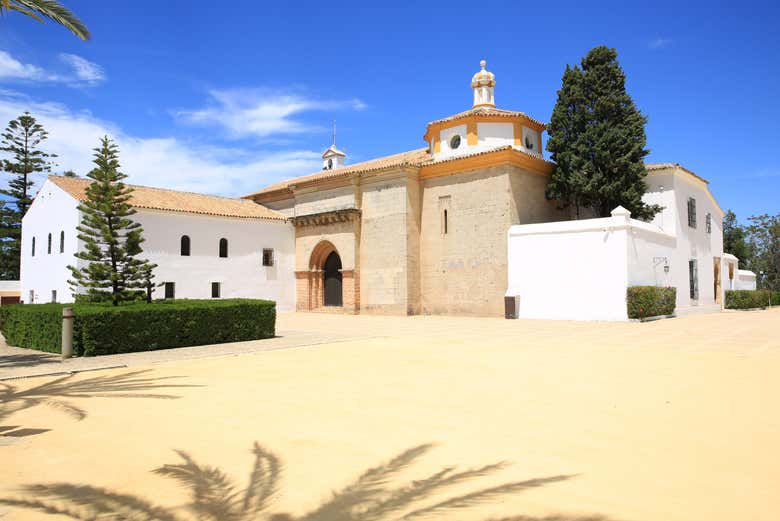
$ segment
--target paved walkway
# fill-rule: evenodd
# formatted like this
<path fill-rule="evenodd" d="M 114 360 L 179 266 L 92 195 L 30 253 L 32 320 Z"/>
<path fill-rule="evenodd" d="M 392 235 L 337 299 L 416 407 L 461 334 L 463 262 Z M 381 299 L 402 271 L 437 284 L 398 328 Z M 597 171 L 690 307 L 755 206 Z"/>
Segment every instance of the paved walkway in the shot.
<path fill-rule="evenodd" d="M 245 342 L 208 345 L 92 357 L 76 357 L 64 360 L 59 355 L 27 349 L 8 346 L 0 334 L 0 381 L 37 376 L 49 376 L 105 369 L 142 366 L 153 364 L 211 357 L 220 357 L 231 356 L 283 349 L 297 348 L 370 337 L 370 335 L 352 334 L 334 331 L 309 331 L 289 329 L 278 331 L 276 338 Z"/>

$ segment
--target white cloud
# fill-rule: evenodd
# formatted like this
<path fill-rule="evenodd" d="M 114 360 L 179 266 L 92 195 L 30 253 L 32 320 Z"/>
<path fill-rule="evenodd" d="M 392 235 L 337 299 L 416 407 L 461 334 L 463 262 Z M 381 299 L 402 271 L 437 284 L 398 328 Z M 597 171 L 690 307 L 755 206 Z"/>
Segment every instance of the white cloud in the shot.
<path fill-rule="evenodd" d="M 671 44 L 673 40 L 669 38 L 658 37 L 648 42 L 648 47 L 651 49 L 658 49 L 666 47 Z"/>
<path fill-rule="evenodd" d="M 103 69 L 97 64 L 77 55 L 65 53 L 61 53 L 59 56 L 61 60 L 71 66 L 77 79 L 91 83 L 97 83 L 105 80 L 105 75 Z"/>
<path fill-rule="evenodd" d="M 239 149 L 222 149 L 185 142 L 173 137 L 144 138 L 127 134 L 115 124 L 96 118 L 88 112 L 76 112 L 63 105 L 47 102 L 36 102 L 19 95 L 0 91 L 0 127 L 26 110 L 30 111 L 50 134 L 42 148 L 58 155 L 56 173 L 71 169 L 83 176 L 92 168 L 92 151 L 102 136 L 107 135 L 116 141 L 120 148 L 120 164 L 130 183 L 205 193 L 235 196 L 245 194 L 280 180 L 317 171 L 320 165 L 320 153 L 300 149 L 268 152 Z"/>
<path fill-rule="evenodd" d="M 60 53 L 59 58 L 67 67 L 68 71 L 56 72 L 47 71 L 35 65 L 21 62 L 6 51 L 0 51 L 0 80 L 10 80 L 36 82 L 63 83 L 73 87 L 97 84 L 105 80 L 105 74 L 99 65 L 74 54 Z"/>
<path fill-rule="evenodd" d="M 227 89 L 210 91 L 211 106 L 197 110 L 180 110 L 175 115 L 183 122 L 201 125 L 215 125 L 224 128 L 230 136 L 235 138 L 252 137 L 266 138 L 272 135 L 285 134 L 295 134 L 312 131 L 321 130 L 319 126 L 309 124 L 293 117 L 309 111 L 333 111 L 346 109 L 363 110 L 368 106 L 359 99 L 344 101 L 322 101 L 295 94 L 279 93 L 269 89 Z"/>
<path fill-rule="evenodd" d="M 49 76 L 40 68 L 34 65 L 23 63 L 13 57 L 8 53 L 4 51 L 0 51 L 0 79 L 18 79 L 40 81 L 49 81 Z"/>

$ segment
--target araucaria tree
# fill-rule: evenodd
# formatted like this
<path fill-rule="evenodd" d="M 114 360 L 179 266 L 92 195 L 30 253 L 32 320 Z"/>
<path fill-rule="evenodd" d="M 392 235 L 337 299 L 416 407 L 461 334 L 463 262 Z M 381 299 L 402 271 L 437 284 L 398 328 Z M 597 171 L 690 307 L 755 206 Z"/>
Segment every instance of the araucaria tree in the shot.
<path fill-rule="evenodd" d="M 56 156 L 43 151 L 38 147 L 49 135 L 29 112 L 25 113 L 9 122 L 5 130 L 0 136 L 0 151 L 5 152 L 9 157 L 0 161 L 0 166 L 5 173 L 10 175 L 6 188 L 0 190 L 0 194 L 10 198 L 0 206 L 0 279 L 18 280 L 20 267 L 21 237 L 21 222 L 32 201 L 33 174 L 50 172 L 51 166 L 49 159 Z"/>
<path fill-rule="evenodd" d="M 143 241 L 141 225 L 130 218 L 136 213 L 129 203 L 132 190 L 121 181 L 127 176 L 119 171 L 118 148 L 108 137 L 103 137 L 99 148 L 95 149 L 95 167 L 88 175 L 93 181 L 86 190 L 86 199 L 78 206 L 83 215 L 78 236 L 84 244 L 84 249 L 76 254 L 77 258 L 87 262 L 80 268 L 69 266 L 73 278 L 70 282 L 78 293 L 86 294 L 90 300 L 109 300 L 116 306 L 122 301 L 136 299 L 149 284 L 154 265 L 138 257 L 142 252 L 141 245 Z"/>
<path fill-rule="evenodd" d="M 647 154 L 645 129 L 646 118 L 637 108 L 625 89 L 625 75 L 617 60 L 617 51 L 604 46 L 599 46 L 591 50 L 581 62 L 581 66 L 567 67 L 564 73 L 556 104 L 548 128 L 549 137 L 547 147 L 555 164 L 547 190 L 547 197 L 558 201 L 561 207 L 574 207 L 578 219 L 587 208 L 598 217 L 608 217 L 613 209 L 619 205 L 628 209 L 635 218 L 649 220 L 663 208 L 657 205 L 648 205 L 641 200 L 647 188 L 644 179 L 647 174 L 644 163 Z"/>

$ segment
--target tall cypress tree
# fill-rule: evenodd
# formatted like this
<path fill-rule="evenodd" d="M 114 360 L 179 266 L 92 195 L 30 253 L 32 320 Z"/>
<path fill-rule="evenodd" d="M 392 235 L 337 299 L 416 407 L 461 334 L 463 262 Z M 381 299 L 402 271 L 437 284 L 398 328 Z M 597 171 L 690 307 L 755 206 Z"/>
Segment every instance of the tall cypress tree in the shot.
<path fill-rule="evenodd" d="M 87 176 L 93 180 L 86 192 L 86 200 L 78 206 L 83 215 L 78 236 L 84 243 L 84 250 L 78 252 L 75 257 L 88 262 L 81 268 L 70 267 L 73 280 L 69 281 L 77 291 L 85 291 L 90 300 L 110 300 L 116 306 L 122 301 L 135 299 L 150 284 L 151 272 L 155 266 L 147 261 L 136 257 L 142 253 L 141 245 L 143 241 L 141 225 L 130 218 L 136 213 L 129 203 L 132 190 L 121 181 L 127 176 L 119 171 L 118 148 L 107 136 L 101 139 L 101 146 L 95 149 L 95 167 Z"/>
<path fill-rule="evenodd" d="M 18 280 L 20 268 L 21 236 L 21 226 L 22 220 L 32 202 L 33 174 L 49 172 L 51 168 L 50 158 L 57 156 L 45 152 L 38 147 L 49 135 L 28 111 L 17 118 L 9 122 L 5 130 L 0 136 L 0 151 L 8 153 L 11 158 L 0 160 L 0 166 L 4 172 L 11 176 L 6 188 L 0 189 L 0 193 L 10 199 L 0 209 L 0 259 L 2 263 L 0 270 L 0 279 Z"/>
<path fill-rule="evenodd" d="M 555 165 L 547 192 L 549 198 L 558 200 L 563 206 L 589 207 L 597 216 L 606 217 L 616 207 L 620 205 L 628 209 L 635 218 L 649 220 L 663 208 L 657 205 L 647 205 L 641 199 L 647 188 L 644 179 L 647 174 L 643 160 L 648 153 L 644 128 L 647 119 L 637 108 L 625 88 L 625 75 L 617 60 L 617 51 L 604 46 L 599 46 L 591 50 L 581 62 L 581 66 L 566 69 L 548 130 L 550 137 L 547 146 Z"/>

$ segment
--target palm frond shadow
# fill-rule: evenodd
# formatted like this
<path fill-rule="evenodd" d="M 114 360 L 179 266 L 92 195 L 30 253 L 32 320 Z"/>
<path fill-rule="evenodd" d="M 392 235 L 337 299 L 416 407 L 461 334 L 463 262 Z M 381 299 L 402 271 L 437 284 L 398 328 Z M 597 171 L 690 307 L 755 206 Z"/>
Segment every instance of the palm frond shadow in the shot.
<path fill-rule="evenodd" d="M 252 451 L 254 459 L 247 486 L 241 490 L 232 479 L 219 468 L 200 464 L 185 451 L 176 451 L 181 459 L 179 463 L 164 465 L 154 470 L 155 474 L 174 479 L 189 491 L 189 501 L 182 507 L 171 508 L 158 506 L 143 498 L 88 485 L 75 485 L 63 483 L 29 485 L 22 488 L 21 498 L 0 498 L 0 504 L 64 516 L 78 520 L 96 519 L 182 521 L 188 520 L 237 521 L 369 521 L 406 520 L 440 516 L 450 519 L 453 512 L 500 499 L 510 495 L 570 479 L 574 475 L 554 475 L 480 488 L 443 499 L 439 496 L 450 488 L 494 473 L 506 466 L 505 461 L 463 470 L 450 465 L 430 475 L 399 486 L 395 485 L 399 473 L 409 467 L 432 448 L 431 444 L 420 445 L 406 450 L 384 464 L 369 469 L 347 486 L 336 492 L 316 509 L 301 516 L 270 511 L 273 501 L 278 493 L 281 474 L 281 462 L 275 454 L 255 443 Z M 611 521 L 604 516 L 558 515 L 538 517 L 520 515 L 491 521 Z"/>
<path fill-rule="evenodd" d="M 87 412 L 68 399 L 101 397 L 175 399 L 180 396 L 151 391 L 192 387 L 199 387 L 199 385 L 171 383 L 170 380 L 182 378 L 178 376 L 154 377 L 147 375 L 151 370 L 147 369 L 118 374 L 103 375 L 89 378 L 78 378 L 73 373 L 30 388 L 21 390 L 12 384 L 0 381 L 0 421 L 22 410 L 41 405 L 56 409 L 79 421 L 87 417 Z"/>

